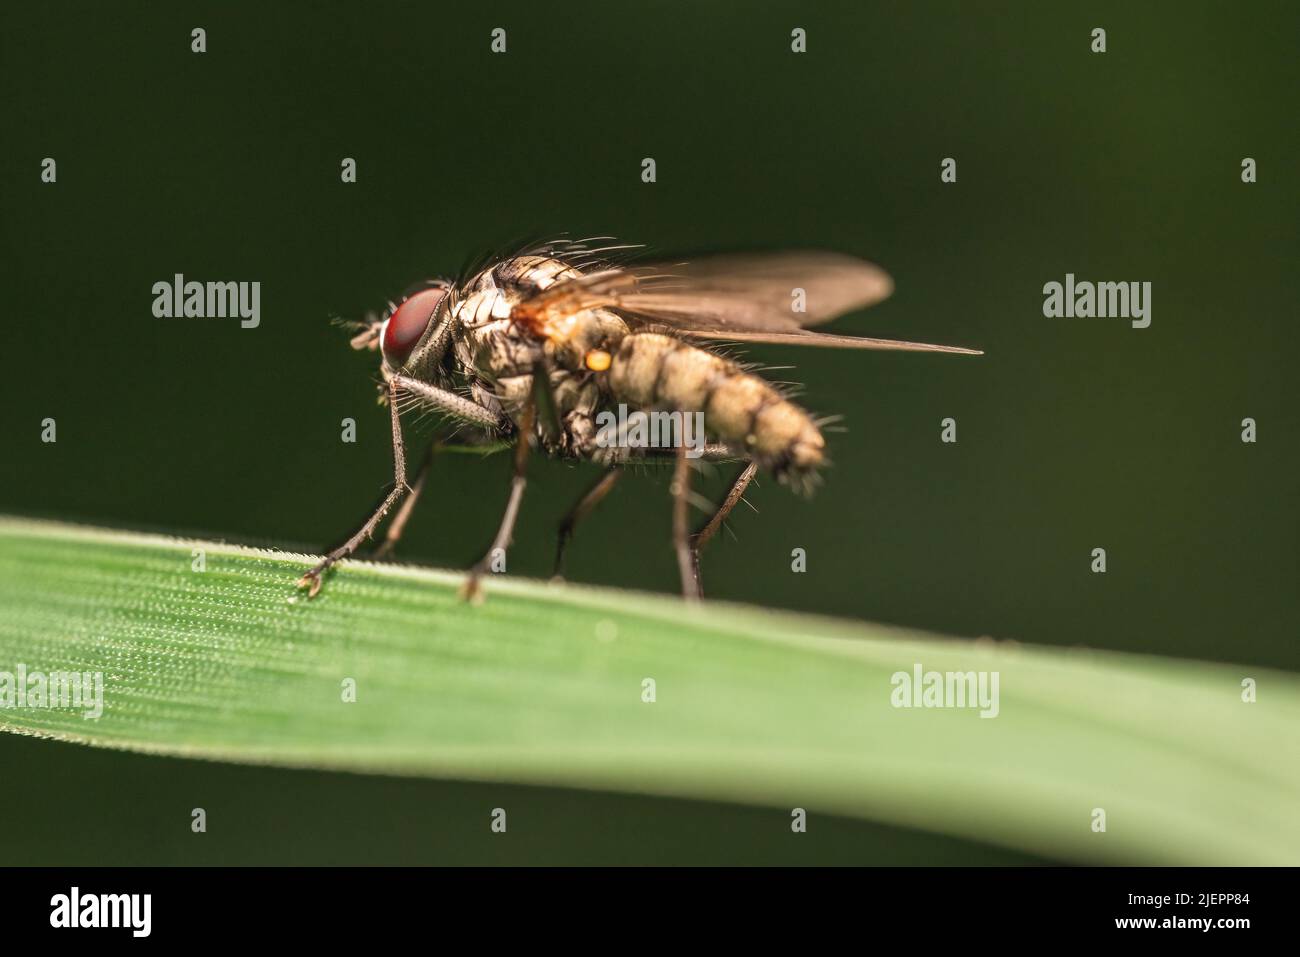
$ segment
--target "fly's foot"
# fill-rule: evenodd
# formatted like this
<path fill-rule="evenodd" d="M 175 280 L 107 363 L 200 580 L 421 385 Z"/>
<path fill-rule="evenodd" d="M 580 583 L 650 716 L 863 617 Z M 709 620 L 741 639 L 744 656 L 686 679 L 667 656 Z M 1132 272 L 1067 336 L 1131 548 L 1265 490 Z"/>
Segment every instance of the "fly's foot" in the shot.
<path fill-rule="evenodd" d="M 481 582 L 483 570 L 480 566 L 474 566 L 469 572 L 459 591 L 459 597 L 464 601 L 474 605 L 481 605 L 484 600 L 484 593 Z"/>
<path fill-rule="evenodd" d="M 325 572 L 334 564 L 335 559 L 327 558 L 302 575 L 296 583 L 295 587 L 299 589 L 308 588 L 307 600 L 309 600 L 317 596 L 321 589 Z"/>
<path fill-rule="evenodd" d="M 506 569 L 506 552 L 503 546 L 494 544 L 487 554 L 471 567 L 460 590 L 461 599 L 474 604 L 481 604 L 483 600 L 482 578 L 486 575 L 505 573 Z"/>

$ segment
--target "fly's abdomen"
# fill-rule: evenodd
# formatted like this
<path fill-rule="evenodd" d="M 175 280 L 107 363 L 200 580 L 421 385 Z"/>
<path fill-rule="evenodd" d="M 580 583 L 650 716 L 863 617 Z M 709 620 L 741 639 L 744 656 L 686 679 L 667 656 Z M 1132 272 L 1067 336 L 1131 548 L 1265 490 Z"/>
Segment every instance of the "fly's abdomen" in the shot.
<path fill-rule="evenodd" d="M 706 429 L 721 441 L 752 456 L 759 465 L 780 474 L 807 474 L 824 463 L 824 440 L 808 412 L 783 397 L 776 388 L 727 359 L 674 338 L 660 334 L 642 333 L 624 337 L 609 369 L 609 383 L 614 399 L 639 408 L 704 412 Z"/>

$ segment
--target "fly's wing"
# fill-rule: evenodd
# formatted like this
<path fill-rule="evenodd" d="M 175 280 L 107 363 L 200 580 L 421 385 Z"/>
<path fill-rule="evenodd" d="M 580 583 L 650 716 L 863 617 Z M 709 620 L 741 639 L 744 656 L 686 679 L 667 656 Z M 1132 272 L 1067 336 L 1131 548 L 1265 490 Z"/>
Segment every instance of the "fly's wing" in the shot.
<path fill-rule="evenodd" d="M 709 256 L 687 263 L 665 263 L 601 270 L 551 287 L 523 306 L 524 311 L 550 312 L 597 306 L 617 308 L 633 326 L 665 326 L 695 338 L 824 347 L 979 354 L 977 350 L 930 344 L 817 333 L 806 329 L 880 301 L 893 292 L 890 277 L 875 265 L 843 254 L 809 251 L 781 252 Z"/>
<path fill-rule="evenodd" d="M 786 251 L 767 253 L 714 255 L 688 262 L 651 264 L 645 267 L 651 274 L 671 277 L 659 291 L 653 279 L 628 299 L 628 307 L 675 317 L 694 331 L 760 331 L 787 332 L 832 321 L 835 317 L 879 303 L 894 291 L 891 278 L 877 266 L 844 254 L 810 251 Z M 802 300 L 800 313 L 793 310 L 797 294 Z"/>

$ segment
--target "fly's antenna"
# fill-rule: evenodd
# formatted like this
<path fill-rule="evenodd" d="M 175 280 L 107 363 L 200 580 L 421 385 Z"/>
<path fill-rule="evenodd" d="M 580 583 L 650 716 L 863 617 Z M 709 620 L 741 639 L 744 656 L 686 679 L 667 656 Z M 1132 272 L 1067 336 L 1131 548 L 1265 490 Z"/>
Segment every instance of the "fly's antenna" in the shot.
<path fill-rule="evenodd" d="M 365 349 L 374 350 L 379 347 L 379 336 L 384 316 L 369 311 L 362 320 L 350 320 L 336 316 L 331 319 L 331 325 L 345 330 L 351 333 L 350 346 L 356 350 L 361 350 Z"/>

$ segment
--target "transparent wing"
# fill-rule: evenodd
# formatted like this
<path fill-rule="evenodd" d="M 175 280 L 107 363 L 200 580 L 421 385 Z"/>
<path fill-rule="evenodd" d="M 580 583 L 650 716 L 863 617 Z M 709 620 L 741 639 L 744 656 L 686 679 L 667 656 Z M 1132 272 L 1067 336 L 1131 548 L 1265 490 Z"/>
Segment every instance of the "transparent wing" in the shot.
<path fill-rule="evenodd" d="M 762 331 L 789 331 L 828 322 L 839 316 L 880 302 L 892 293 L 893 282 L 884 271 L 867 262 L 843 254 L 811 251 L 785 251 L 781 252 L 708 256 L 691 262 L 651 264 L 645 269 L 665 280 L 652 280 L 625 301 L 628 308 L 685 319 L 693 330 Z"/>
<path fill-rule="evenodd" d="M 604 269 L 555 285 L 516 308 L 522 313 L 551 314 L 599 306 L 615 308 L 633 325 L 668 327 L 694 337 L 719 340 L 846 348 L 950 352 L 978 354 L 976 350 L 920 343 L 816 333 L 805 329 L 884 300 L 892 291 L 892 282 L 886 272 L 867 262 L 843 254 L 811 251 L 785 251 L 768 253 L 715 255 L 688 262 L 665 262 Z"/>

